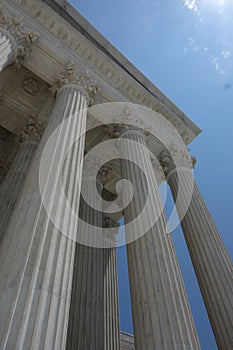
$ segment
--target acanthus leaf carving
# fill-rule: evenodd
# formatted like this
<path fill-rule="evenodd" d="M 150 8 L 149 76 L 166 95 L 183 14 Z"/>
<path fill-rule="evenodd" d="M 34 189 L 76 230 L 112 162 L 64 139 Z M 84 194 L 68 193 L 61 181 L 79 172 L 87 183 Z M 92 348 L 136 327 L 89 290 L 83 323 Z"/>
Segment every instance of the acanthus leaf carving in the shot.
<path fill-rule="evenodd" d="M 112 138 L 117 138 L 126 131 L 135 130 L 142 132 L 147 137 L 151 129 L 151 125 L 145 122 L 145 121 L 142 115 L 138 113 L 128 106 L 127 106 L 124 112 L 123 113 L 121 118 L 117 118 L 115 123 L 107 125 L 105 129 L 106 133 Z"/>
<path fill-rule="evenodd" d="M 89 99 L 89 103 L 91 102 L 95 94 L 99 92 L 100 90 L 100 86 L 92 81 L 89 75 L 88 71 L 85 72 L 78 70 L 73 61 L 73 60 L 69 59 L 69 60 L 66 67 L 64 71 L 60 73 L 54 84 L 50 89 L 50 92 L 55 95 L 58 93 L 58 92 L 63 86 L 72 84 L 73 85 L 78 85 L 80 88 L 86 95 Z"/>
<path fill-rule="evenodd" d="M 111 138 L 119 138 L 121 134 L 125 129 L 126 125 L 118 123 L 113 123 L 115 124 L 109 124 L 105 126 L 105 131 L 107 135 Z"/>
<path fill-rule="evenodd" d="M 193 166 L 194 168 L 196 162 L 196 158 L 189 155 L 188 149 L 182 148 L 177 147 L 175 144 L 171 144 L 169 148 L 162 151 L 159 156 L 159 160 L 164 172 L 165 176 L 166 176 L 173 170 L 179 168 L 193 169 Z"/>
<path fill-rule="evenodd" d="M 113 242 L 116 242 L 115 237 L 119 232 L 120 226 L 116 221 L 109 217 L 104 214 L 103 215 L 103 228 L 110 228 L 113 230 L 109 231 L 109 230 L 103 232 L 104 238 Z"/>
<path fill-rule="evenodd" d="M 31 116 L 28 120 L 26 124 L 22 129 L 20 133 L 17 137 L 17 141 L 20 143 L 28 142 L 31 143 L 39 143 L 45 127 L 46 125 L 46 123 L 41 123 L 35 118 Z"/>
<path fill-rule="evenodd" d="M 159 161 L 157 159 L 153 159 L 152 161 L 152 165 L 155 172 L 156 178 L 158 183 L 165 180 L 165 176 L 164 171 L 162 165 L 160 165 Z"/>
<path fill-rule="evenodd" d="M 21 66 L 22 60 L 28 59 L 31 53 L 31 44 L 38 40 L 39 34 L 29 30 L 24 26 L 23 22 L 23 18 L 9 15 L 5 10 L 1 3 L 0 6 L 0 27 L 5 31 L 13 38 L 16 49 L 16 58 L 15 65 Z"/>

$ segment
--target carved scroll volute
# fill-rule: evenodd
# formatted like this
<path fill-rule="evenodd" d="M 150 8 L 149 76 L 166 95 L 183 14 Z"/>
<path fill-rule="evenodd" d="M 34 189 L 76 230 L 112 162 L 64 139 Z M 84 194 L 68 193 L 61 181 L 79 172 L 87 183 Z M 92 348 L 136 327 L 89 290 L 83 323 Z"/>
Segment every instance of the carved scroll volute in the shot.
<path fill-rule="evenodd" d="M 39 34 L 29 30 L 24 26 L 24 22 L 23 18 L 19 17 L 12 16 L 6 12 L 1 1 L 0 4 L 0 30 L 4 33 L 10 38 L 16 52 L 16 56 L 15 63 L 20 66 L 23 60 L 28 59 L 30 55 L 32 47 L 32 43 L 38 40 Z"/>
<path fill-rule="evenodd" d="M 32 143 L 37 144 L 39 143 L 46 125 L 46 123 L 40 123 L 36 118 L 32 117 L 30 117 L 26 124 L 22 129 L 20 133 L 17 137 L 17 141 L 20 143 Z"/>
<path fill-rule="evenodd" d="M 59 90 L 66 86 L 73 85 L 78 87 L 86 96 L 88 100 L 88 105 L 92 104 L 94 96 L 101 90 L 100 86 L 94 82 L 92 80 L 87 71 L 83 71 L 79 69 L 75 66 L 75 64 L 72 59 L 69 59 L 69 60 L 64 70 L 59 75 L 54 84 L 50 87 L 50 92 L 55 96 L 58 94 Z"/>
<path fill-rule="evenodd" d="M 175 145 L 171 145 L 168 150 L 163 150 L 160 154 L 159 159 L 165 175 L 167 177 L 170 172 L 177 168 L 182 168 L 193 169 L 196 163 L 196 158 L 189 155 L 188 150 L 180 149 Z"/>

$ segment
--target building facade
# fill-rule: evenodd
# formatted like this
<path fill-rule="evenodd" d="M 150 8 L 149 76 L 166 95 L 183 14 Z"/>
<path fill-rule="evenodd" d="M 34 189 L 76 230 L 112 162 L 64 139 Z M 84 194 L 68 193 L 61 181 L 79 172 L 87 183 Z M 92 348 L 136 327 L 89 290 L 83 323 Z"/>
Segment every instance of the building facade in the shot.
<path fill-rule="evenodd" d="M 8 0 L 1 1 L 0 16 L 0 198 L 0 291 L 0 349 L 76 349 L 81 350 L 152 349 L 200 349 L 199 342 L 159 192 L 159 184 L 166 180 L 172 192 L 189 252 L 208 314 L 219 349 L 225 350 L 233 348 L 232 264 L 223 243 L 193 178 L 194 158 L 190 157 L 187 146 L 200 132 L 199 128 L 146 78 L 76 11 L 64 0 Z M 118 278 L 115 247 L 122 244 L 118 222 L 124 217 L 134 332 L 134 336 L 121 332 L 119 324 Z M 134 191 L 130 194 L 129 185 L 121 179 L 130 181 Z"/>

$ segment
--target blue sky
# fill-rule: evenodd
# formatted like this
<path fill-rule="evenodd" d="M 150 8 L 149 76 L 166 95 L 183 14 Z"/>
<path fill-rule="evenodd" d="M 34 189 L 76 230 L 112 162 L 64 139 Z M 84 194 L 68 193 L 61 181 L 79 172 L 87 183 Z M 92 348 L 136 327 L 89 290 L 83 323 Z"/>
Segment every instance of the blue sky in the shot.
<path fill-rule="evenodd" d="M 195 176 L 198 185 L 232 258 L 233 255 L 233 227 L 231 219 L 233 212 L 233 190 L 232 179 L 233 164 L 232 160 L 233 144 L 233 0 L 224 0 L 120 0 L 116 1 L 98 0 L 73 0 L 69 2 L 162 91 L 185 113 L 202 129 L 202 133 L 190 144 L 191 154 L 197 157 Z M 173 237 L 185 282 L 194 318 L 202 348 L 210 350 L 217 349 L 198 288 L 180 228 L 173 232 Z M 125 267 L 125 248 L 118 249 L 121 316 L 121 329 L 132 333 L 132 326 L 127 276 L 127 271 Z"/>

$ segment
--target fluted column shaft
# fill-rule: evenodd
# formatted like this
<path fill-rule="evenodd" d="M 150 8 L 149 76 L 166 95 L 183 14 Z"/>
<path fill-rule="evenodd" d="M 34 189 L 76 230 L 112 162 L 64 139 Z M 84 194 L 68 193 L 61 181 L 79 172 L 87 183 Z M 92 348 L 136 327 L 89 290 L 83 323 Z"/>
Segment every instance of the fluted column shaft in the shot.
<path fill-rule="evenodd" d="M 17 56 L 17 44 L 14 38 L 8 31 L 3 28 L 0 28 L 0 71 L 1 71 L 7 66 L 13 63 L 15 60 Z"/>
<path fill-rule="evenodd" d="M 0 210 L 0 219 L 1 217 L 0 226 L 0 241 L 4 233 L 7 226 L 8 222 L 12 215 L 12 211 L 14 207 L 18 197 L 24 181 L 35 150 L 37 146 L 35 143 L 23 143 L 20 147 L 18 152 L 10 168 L 8 173 L 3 182 L 0 189 L 0 197 L 1 201 Z"/>
<path fill-rule="evenodd" d="M 150 221 L 150 215 L 157 214 L 159 209 L 162 212 L 154 226 L 143 236 L 127 245 L 128 264 L 135 340 L 136 349 L 154 349 L 158 350 L 171 349 L 191 349 L 196 350 L 200 348 L 182 279 L 171 237 L 166 231 L 166 219 L 161 207 L 162 205 L 156 182 L 154 178 L 152 165 L 147 150 L 141 146 L 146 146 L 145 136 L 139 131 L 133 129 L 122 134 L 123 139 L 119 139 L 119 149 L 121 160 L 121 165 L 122 177 L 130 180 L 134 188 L 134 198 L 124 210 L 125 223 L 127 224 L 141 212 L 146 202 L 147 191 L 154 191 L 154 198 L 153 207 L 148 215 Z M 143 165 L 144 172 L 147 172 L 150 183 L 154 183 L 154 188 L 149 188 L 144 176 L 136 164 L 139 163 Z M 140 145 L 135 152 L 135 142 Z M 131 141 L 124 143 L 125 138 Z M 124 159 L 131 158 L 131 162 Z M 128 234 L 126 227 L 126 235 Z"/>
<path fill-rule="evenodd" d="M 192 187 L 191 178 L 188 174 L 191 170 L 182 168 L 184 169 L 179 169 L 179 178 L 174 168 L 168 175 L 168 181 L 175 201 L 178 214 L 182 217 L 181 224 L 189 252 L 195 271 L 200 288 L 217 343 L 219 349 L 224 350 L 232 349 L 233 345 L 233 274 L 232 263 L 217 229 L 196 184 L 194 185 L 191 202 L 185 215 L 183 214 L 184 205 L 187 201 L 187 194 Z M 179 189 L 179 198 L 177 196 Z"/>
<path fill-rule="evenodd" d="M 1 186 L 0 191 L 0 219 L 1 217 L 0 226 L 0 240 L 1 240 L 12 214 L 14 207 L 19 196 L 21 190 L 30 165 L 38 145 L 43 127 L 33 118 L 29 118 L 29 122 L 27 124 L 23 129 L 19 137 L 20 145 L 19 149 L 15 158 Z"/>
<path fill-rule="evenodd" d="M 25 182 L 18 201 L 3 238 L 0 250 L 0 268 L 1 272 L 0 283 L 0 329 L 1 349 L 65 349 L 67 332 L 75 246 L 75 235 L 77 231 L 78 216 L 72 218 L 60 196 L 61 190 L 58 184 L 58 178 L 61 173 L 61 167 L 64 160 L 62 171 L 63 184 L 67 200 L 76 213 L 79 206 L 79 184 L 82 174 L 82 161 L 84 149 L 84 138 L 77 139 L 85 131 L 86 123 L 86 117 L 87 97 L 79 84 L 67 84 L 59 90 L 54 108 L 50 117 L 48 124 Z M 41 157 L 44 147 L 54 130 L 64 120 L 68 121 L 62 128 L 56 139 L 56 144 L 47 163 L 48 180 L 44 185 L 49 200 L 51 212 L 60 220 L 59 230 L 51 221 L 42 204 L 39 187 L 39 168 Z M 76 141 L 75 147 L 73 147 L 65 158 L 65 145 L 71 140 Z M 65 229 L 71 239 L 61 232 L 61 228 Z M 73 114 L 75 118 L 68 118 Z"/>
<path fill-rule="evenodd" d="M 120 330 L 119 307 L 118 282 L 117 262 L 116 253 L 116 248 L 105 248 L 103 251 L 105 264 L 104 289 L 105 321 L 104 330 L 105 328 L 105 333 L 104 337 L 105 341 L 105 350 L 120 350 Z"/>
<path fill-rule="evenodd" d="M 120 344 L 119 313 L 118 294 L 118 286 L 116 258 L 116 252 L 115 248 L 98 248 L 90 246 L 90 241 L 85 245 L 77 243 L 76 247 L 70 312 L 67 343 L 67 350 L 120 350 Z M 89 228 L 91 234 L 95 236 L 95 227 L 103 227 L 103 221 L 102 212 L 94 210 L 83 201 L 81 201 L 80 214 L 81 218 L 91 225 Z M 89 199 L 94 197 L 89 185 L 88 177 L 91 177 L 91 168 L 89 173 L 87 174 L 82 184 L 82 188 L 86 187 L 85 189 Z M 97 188 L 101 194 L 102 183 L 97 179 Z M 93 242 L 102 239 L 102 237 L 93 237 Z M 83 229 L 79 225 L 78 230 Z M 96 207 L 100 208 L 97 203 Z"/>

